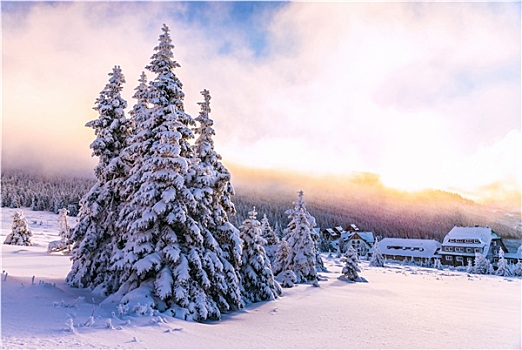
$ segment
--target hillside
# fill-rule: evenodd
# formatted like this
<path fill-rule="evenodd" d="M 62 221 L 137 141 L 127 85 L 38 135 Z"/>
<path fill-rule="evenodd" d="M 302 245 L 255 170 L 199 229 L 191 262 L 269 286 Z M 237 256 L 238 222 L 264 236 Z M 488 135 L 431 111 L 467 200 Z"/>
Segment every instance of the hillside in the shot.
<path fill-rule="evenodd" d="M 466 226 L 478 225 L 491 227 L 504 238 L 522 238 L 520 207 L 509 211 L 490 207 L 476 203 L 457 194 L 435 190 L 412 192 L 399 191 L 384 186 L 377 175 L 365 173 L 357 174 L 347 177 L 316 177 L 269 171 L 253 171 L 243 172 L 237 168 L 233 171 L 237 195 L 235 201 L 238 212 L 238 221 L 245 217 L 249 207 L 255 205 L 260 214 L 266 213 L 271 221 L 286 224 L 285 210 L 290 208 L 298 190 L 304 190 L 308 209 L 316 218 L 318 226 L 322 228 L 355 224 L 361 229 L 371 231 L 383 237 L 432 238 L 439 240 L 455 225 Z"/>
<path fill-rule="evenodd" d="M 269 171 L 249 170 L 231 167 L 236 194 L 234 201 L 238 214 L 230 219 L 238 226 L 247 216 L 248 211 L 255 205 L 260 217 L 265 213 L 274 227 L 280 225 L 284 228 L 288 222 L 284 211 L 292 207 L 299 190 L 304 190 L 308 210 L 316 219 L 318 226 L 322 228 L 355 224 L 363 230 L 373 231 L 377 235 L 385 237 L 430 238 L 441 240 L 454 225 L 477 225 L 490 226 L 504 238 L 522 239 L 522 229 L 519 209 L 508 212 L 478 204 L 457 194 L 432 190 L 411 193 L 399 191 L 385 187 L 376 175 L 363 173 L 347 177 L 316 177 Z M 79 200 L 93 184 L 93 179 L 86 177 L 49 176 L 17 170 L 3 170 L 1 176 L 1 207 L 27 207 L 55 212 L 62 207 L 69 208 L 72 216 L 77 210 Z"/>

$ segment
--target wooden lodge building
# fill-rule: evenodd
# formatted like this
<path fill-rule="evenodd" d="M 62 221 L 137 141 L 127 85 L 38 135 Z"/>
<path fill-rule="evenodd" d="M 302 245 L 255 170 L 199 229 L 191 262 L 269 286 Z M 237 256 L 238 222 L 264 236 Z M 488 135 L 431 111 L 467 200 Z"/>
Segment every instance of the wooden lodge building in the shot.
<path fill-rule="evenodd" d="M 401 261 L 405 260 L 409 261 L 413 261 L 421 263 L 433 263 L 435 258 L 436 259 L 440 258 L 439 251 L 441 245 L 438 241 L 431 239 L 417 239 L 395 238 L 385 238 L 377 242 L 378 247 L 380 252 L 384 258 L 392 260 Z M 373 248 L 371 252 L 373 253 Z"/>
<path fill-rule="evenodd" d="M 440 251 L 442 265 L 463 266 L 474 263 L 475 253 L 481 253 L 492 263 L 498 261 L 499 251 L 501 247 L 504 252 L 508 252 L 500 237 L 490 227 L 462 227 L 456 226 L 445 236 Z"/>

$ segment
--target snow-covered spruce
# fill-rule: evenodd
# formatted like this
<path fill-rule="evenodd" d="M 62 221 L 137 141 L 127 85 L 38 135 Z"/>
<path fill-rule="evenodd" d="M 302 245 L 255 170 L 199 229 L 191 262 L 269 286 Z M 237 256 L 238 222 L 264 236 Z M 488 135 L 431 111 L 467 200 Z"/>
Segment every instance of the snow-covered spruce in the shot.
<path fill-rule="evenodd" d="M 102 294 L 111 294 L 117 289 L 117 275 L 113 269 L 111 260 L 118 245 L 119 236 L 117 226 L 119 212 L 122 201 L 122 184 L 127 174 L 127 168 L 121 157 L 121 152 L 126 146 L 130 126 L 124 111 L 127 105 L 121 94 L 125 78 L 119 66 L 115 66 L 109 74 L 109 80 L 97 99 L 94 108 L 99 114 L 98 118 L 87 123 L 86 126 L 94 129 L 96 139 L 91 143 L 92 155 L 99 158 L 95 171 L 96 182 L 80 203 L 79 221 L 72 233 L 73 248 L 72 257 L 73 264 L 66 280 L 70 286 L 95 288 Z"/>
<path fill-rule="evenodd" d="M 360 268 L 358 265 L 359 261 L 358 258 L 357 253 L 353 247 L 353 246 L 349 245 L 346 251 L 344 256 L 342 257 L 340 261 L 345 263 L 342 270 L 342 274 L 340 277 L 340 279 L 352 282 L 357 282 L 364 281 L 359 277 L 358 272 L 361 272 Z"/>
<path fill-rule="evenodd" d="M 378 244 L 378 240 L 376 239 L 374 244 L 373 246 L 373 250 L 371 258 L 369 264 L 369 266 L 376 267 L 384 267 L 384 260 Z"/>
<path fill-rule="evenodd" d="M 269 246 L 273 246 L 279 244 L 280 242 L 279 238 L 271 226 L 266 214 L 264 214 L 264 215 L 260 222 L 261 224 L 261 235 L 266 241 L 266 245 Z"/>
<path fill-rule="evenodd" d="M 513 275 L 518 277 L 522 277 L 522 261 L 519 260 L 513 267 L 512 269 Z"/>
<path fill-rule="evenodd" d="M 502 248 L 500 248 L 499 253 L 499 258 L 496 271 L 495 274 L 499 276 L 512 276 L 512 273 L 510 269 L 507 261 L 504 256 L 504 252 Z"/>
<path fill-rule="evenodd" d="M 236 294 L 235 286 L 239 286 L 239 269 L 241 262 L 242 243 L 238 229 L 230 223 L 229 218 L 236 213 L 232 198 L 234 191 L 231 182 L 231 174 L 221 161 L 221 156 L 215 151 L 213 137 L 215 133 L 213 126 L 214 122 L 209 115 L 211 111 L 210 104 L 211 95 L 207 89 L 201 92 L 204 101 L 198 103 L 200 107 L 199 115 L 195 119 L 199 126 L 194 129 L 196 140 L 193 147 L 195 160 L 191 164 L 191 190 L 196 202 L 196 208 L 190 213 L 202 226 L 205 234 L 216 240 L 221 250 L 219 257 L 220 261 L 223 265 L 223 271 L 227 284 L 231 286 L 230 293 L 225 293 L 229 304 L 238 306 L 242 305 L 240 294 Z"/>
<path fill-rule="evenodd" d="M 222 192 L 215 191 L 208 198 L 210 203 L 223 207 L 210 207 L 208 211 L 200 212 L 202 203 L 198 202 L 197 193 L 215 188 L 217 181 L 207 174 L 205 186 L 200 186 L 196 180 L 199 173 L 198 164 L 203 163 L 195 155 L 195 151 L 190 142 L 194 137 L 191 127 L 195 124 L 193 118 L 184 112 L 182 85 L 173 70 L 180 66 L 173 58 L 173 48 L 168 27 L 164 26 L 150 64 L 146 68 L 157 76 L 148 84 L 148 92 L 144 98 L 147 108 L 143 116 L 135 119 L 135 130 L 124 153 L 125 159 L 132 159 L 130 174 L 124 185 L 128 187 L 125 205 L 121 212 L 123 248 L 113 257 L 114 265 L 119 271 L 119 289 L 117 294 L 123 296 L 122 301 L 131 304 L 137 299 L 153 299 L 153 306 L 162 311 L 169 310 L 178 317 L 200 321 L 220 318 L 222 312 L 242 307 L 238 275 L 233 263 L 219 242 L 240 242 L 236 230 L 222 213 L 226 211 L 222 204 L 228 200 Z M 211 230 L 215 223 L 222 230 L 218 233 L 229 236 L 218 239 Z M 220 181 L 220 186 L 229 186 L 228 181 Z M 218 220 L 209 221 L 212 216 L 220 216 Z M 239 249 L 235 254 L 238 258 L 241 253 Z M 234 244 L 229 251 L 236 249 Z"/>
<path fill-rule="evenodd" d="M 244 299 L 248 303 L 274 299 L 281 295 L 281 288 L 274 278 L 269 259 L 267 257 L 263 246 L 266 242 L 261 236 L 261 224 L 257 219 L 257 213 L 254 208 L 249 213 L 249 218 L 244 220 L 240 228 L 240 236 L 243 242 L 242 261 L 240 270 L 241 284 L 241 292 Z"/>
<path fill-rule="evenodd" d="M 260 222 L 261 224 L 261 237 L 265 238 L 265 243 L 264 247 L 267 256 L 272 263 L 274 262 L 275 258 L 276 251 L 280 243 L 280 239 L 271 226 L 266 214 L 265 213 Z"/>
<path fill-rule="evenodd" d="M 285 240 L 288 246 L 288 253 L 278 251 L 286 249 L 282 243 L 276 254 L 276 260 L 273 267 L 278 269 L 273 271 L 279 280 L 279 274 L 283 273 L 287 270 L 292 270 L 296 277 L 296 283 L 300 283 L 317 280 L 316 260 L 316 249 L 314 241 L 312 237 L 312 232 L 315 221 L 306 209 L 303 197 L 304 193 L 300 190 L 298 199 L 295 203 L 295 208 L 291 209 L 286 212 L 290 221 L 285 231 Z"/>
<path fill-rule="evenodd" d="M 13 217 L 12 228 L 12 232 L 8 234 L 3 244 L 9 245 L 30 246 L 32 245 L 31 239 L 32 233 L 26 219 L 22 211 L 16 211 Z"/>
<path fill-rule="evenodd" d="M 476 251 L 475 255 L 475 259 L 473 267 L 472 273 L 479 274 L 490 274 L 490 273 L 492 269 L 491 264 L 487 258 L 482 254 Z"/>

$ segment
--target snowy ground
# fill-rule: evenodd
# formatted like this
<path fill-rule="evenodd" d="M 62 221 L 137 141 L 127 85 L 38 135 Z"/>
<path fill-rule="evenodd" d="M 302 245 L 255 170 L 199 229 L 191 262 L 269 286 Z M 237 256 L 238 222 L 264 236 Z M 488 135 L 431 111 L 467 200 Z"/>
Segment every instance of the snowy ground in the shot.
<path fill-rule="evenodd" d="M 321 274 L 329 280 L 321 282 L 320 289 L 306 284 L 284 290 L 284 296 L 276 301 L 254 304 L 241 311 L 226 315 L 221 321 L 202 324 L 158 316 L 117 316 L 116 304 L 100 304 L 100 298 L 92 296 L 88 291 L 69 288 L 63 281 L 70 267 L 68 256 L 46 254 L 47 242 L 58 239 L 57 215 L 27 210 L 24 213 L 34 234 L 32 247 L 2 246 L 1 323 L 3 349 L 26 348 L 121 348 L 129 349 L 204 348 L 478 348 L 521 348 L 521 279 L 492 276 L 481 276 L 451 271 L 393 265 L 383 268 L 371 268 L 362 262 L 362 274 L 370 283 L 348 284 L 337 279 L 342 268 L 337 259 L 327 259 L 328 272 Z M 14 210 L 2 208 L 1 242 L 10 231 Z M 90 315 L 94 315 L 94 324 L 86 326 Z"/>

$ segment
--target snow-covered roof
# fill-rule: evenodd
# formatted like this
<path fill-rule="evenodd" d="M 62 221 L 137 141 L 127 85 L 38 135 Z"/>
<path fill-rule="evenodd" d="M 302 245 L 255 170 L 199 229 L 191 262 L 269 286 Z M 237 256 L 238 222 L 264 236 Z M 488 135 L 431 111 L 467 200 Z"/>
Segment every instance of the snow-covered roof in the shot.
<path fill-rule="evenodd" d="M 377 243 L 381 254 L 410 257 L 423 258 L 429 258 L 434 256 L 438 249 L 440 249 L 441 245 L 438 241 L 429 239 L 415 239 L 393 238 L 385 238 Z"/>
<path fill-rule="evenodd" d="M 522 245 L 518 248 L 517 252 L 511 253 L 508 252 L 504 253 L 504 257 L 506 258 L 513 259 L 517 259 L 522 260 Z"/>
<path fill-rule="evenodd" d="M 330 228 L 325 229 L 325 231 L 331 236 L 338 236 L 338 233 L 332 229 Z"/>
<path fill-rule="evenodd" d="M 355 235 L 359 235 L 365 242 L 370 243 L 374 243 L 375 239 L 374 238 L 373 232 L 363 232 L 359 231 L 353 232 L 346 231 L 342 232 L 341 237 L 344 240 L 349 240 Z"/>
<path fill-rule="evenodd" d="M 483 254 L 486 255 L 488 254 L 490 244 L 492 239 L 500 238 L 491 228 L 478 226 L 472 227 L 466 227 L 454 226 L 450 231 L 445 237 L 443 241 L 443 245 L 448 246 L 458 246 L 473 244 L 480 244 L 481 247 L 484 247 Z M 461 242 L 455 242 L 455 240 L 479 240 L 480 242 L 473 243 Z"/>

